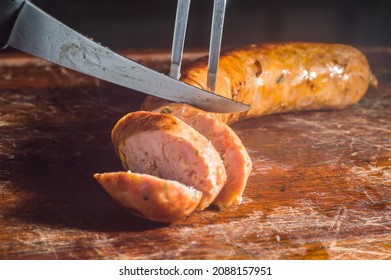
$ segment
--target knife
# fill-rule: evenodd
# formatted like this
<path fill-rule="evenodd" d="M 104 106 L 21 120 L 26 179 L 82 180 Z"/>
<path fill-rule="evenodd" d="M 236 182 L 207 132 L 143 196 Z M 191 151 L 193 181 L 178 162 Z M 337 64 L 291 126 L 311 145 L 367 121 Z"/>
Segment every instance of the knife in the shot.
<path fill-rule="evenodd" d="M 49 15 L 29 1 L 25 0 L 0 0 L 0 47 L 11 46 L 21 51 L 73 70 L 119 85 L 175 102 L 187 103 L 205 110 L 220 113 L 238 112 L 248 110 L 249 106 L 207 91 L 202 90 L 150 69 L 127 58 L 78 33 Z"/>

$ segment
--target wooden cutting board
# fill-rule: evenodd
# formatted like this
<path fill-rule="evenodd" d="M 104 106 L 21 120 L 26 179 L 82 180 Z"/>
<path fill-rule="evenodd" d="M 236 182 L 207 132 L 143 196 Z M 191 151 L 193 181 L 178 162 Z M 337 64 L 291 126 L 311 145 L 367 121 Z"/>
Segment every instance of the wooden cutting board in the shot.
<path fill-rule="evenodd" d="M 138 109 L 145 96 L 47 63 L 41 60 L 17 54 L 1 54 L 0 62 L 0 259 L 391 259 L 391 47 L 363 48 L 380 82 L 378 89 L 371 89 L 360 103 L 341 111 L 310 112 L 276 115 L 245 121 L 233 126 L 249 151 L 254 167 L 245 192 L 243 204 L 221 212 L 214 208 L 194 213 L 188 218 L 170 225 L 155 223 L 131 216 L 119 208 L 91 176 L 96 172 L 123 170 L 110 141 L 111 129 L 118 119 L 125 114 Z M 167 71 L 169 52 L 134 53 L 125 51 L 128 56 L 160 71 Z M 200 53 L 188 53 L 186 59 L 198 57 Z"/>

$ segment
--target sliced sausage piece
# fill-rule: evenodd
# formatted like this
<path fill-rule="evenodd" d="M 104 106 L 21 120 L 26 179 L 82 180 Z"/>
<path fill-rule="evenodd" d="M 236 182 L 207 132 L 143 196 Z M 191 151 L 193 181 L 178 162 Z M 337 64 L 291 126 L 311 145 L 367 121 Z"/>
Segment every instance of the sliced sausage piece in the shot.
<path fill-rule="evenodd" d="M 109 173 L 94 174 L 94 177 L 110 195 L 114 200 L 127 210 L 136 215 L 150 220 L 159 222 L 170 223 L 186 217 L 195 210 L 201 199 L 202 193 L 192 188 L 175 181 L 161 179 L 150 175 L 127 172 L 113 172 Z"/>
<path fill-rule="evenodd" d="M 217 118 L 212 114 L 185 104 L 171 103 L 171 104 L 158 108 L 155 112 L 170 114 L 177 117 L 192 127 L 208 139 L 216 149 L 222 158 L 227 174 L 227 182 L 213 203 L 217 205 L 221 208 L 229 207 L 233 204 L 240 204 L 242 201 L 242 195 L 247 183 L 247 180 L 251 171 L 252 165 L 251 160 L 243 144 L 235 132 L 226 124 Z"/>
<path fill-rule="evenodd" d="M 211 143 L 202 135 L 185 123 L 174 116 L 166 114 L 139 111 L 131 113 L 120 119 L 113 129 L 112 134 L 112 139 L 115 148 L 125 168 L 134 172 L 149 174 L 165 179 L 174 180 L 195 188 L 203 193 L 202 199 L 197 208 L 204 209 L 212 203 L 226 182 L 227 176 L 223 163 L 218 153 Z"/>

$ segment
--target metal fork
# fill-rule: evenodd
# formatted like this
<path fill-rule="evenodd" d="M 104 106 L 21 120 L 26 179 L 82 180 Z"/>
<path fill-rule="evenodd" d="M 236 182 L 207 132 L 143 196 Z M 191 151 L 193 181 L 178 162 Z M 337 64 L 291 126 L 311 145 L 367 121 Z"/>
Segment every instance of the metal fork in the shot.
<path fill-rule="evenodd" d="M 208 89 L 213 92 L 215 91 L 216 80 L 218 69 L 218 65 L 220 54 L 223 30 L 224 20 L 226 5 L 226 0 L 214 0 L 212 23 L 211 30 L 209 50 L 207 85 Z M 190 4 L 191 0 L 178 0 L 175 23 L 173 40 L 171 58 L 170 76 L 176 79 L 180 79 L 180 72 L 183 54 L 184 44 L 189 11 Z"/>

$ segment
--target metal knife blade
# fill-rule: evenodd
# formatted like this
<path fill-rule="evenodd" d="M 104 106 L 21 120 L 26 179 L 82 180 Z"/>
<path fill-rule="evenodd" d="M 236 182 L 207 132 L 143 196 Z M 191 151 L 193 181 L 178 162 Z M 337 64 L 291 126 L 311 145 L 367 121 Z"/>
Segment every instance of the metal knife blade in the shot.
<path fill-rule="evenodd" d="M 157 96 L 171 101 L 187 103 L 205 110 L 220 113 L 238 112 L 248 110 L 250 106 L 194 87 L 160 73 L 154 71 L 116 53 L 73 30 L 52 17 L 28 1 L 25 1 L 18 15 L 7 44 L 22 51 L 76 71 L 151 95 Z"/>

